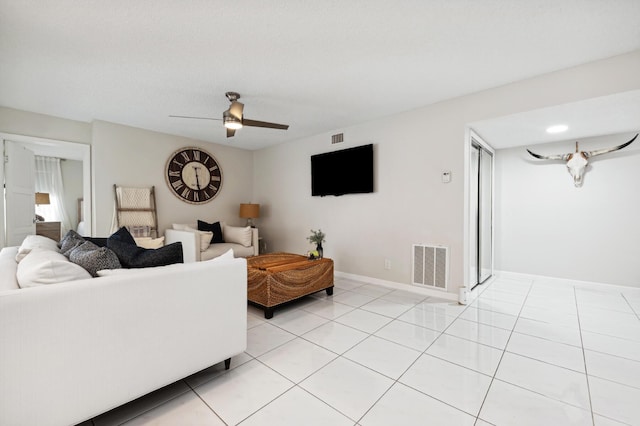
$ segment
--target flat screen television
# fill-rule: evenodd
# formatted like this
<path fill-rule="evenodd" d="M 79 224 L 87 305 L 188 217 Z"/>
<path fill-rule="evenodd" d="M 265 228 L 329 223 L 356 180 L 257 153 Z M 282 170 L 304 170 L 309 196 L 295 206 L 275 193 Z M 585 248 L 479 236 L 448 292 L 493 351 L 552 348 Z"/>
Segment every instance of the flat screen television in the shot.
<path fill-rule="evenodd" d="M 374 192 L 374 177 L 373 144 L 369 144 L 352 148 L 319 154 L 311 156 L 311 178 L 312 196 L 341 195 L 359 193 L 369 193 Z"/>

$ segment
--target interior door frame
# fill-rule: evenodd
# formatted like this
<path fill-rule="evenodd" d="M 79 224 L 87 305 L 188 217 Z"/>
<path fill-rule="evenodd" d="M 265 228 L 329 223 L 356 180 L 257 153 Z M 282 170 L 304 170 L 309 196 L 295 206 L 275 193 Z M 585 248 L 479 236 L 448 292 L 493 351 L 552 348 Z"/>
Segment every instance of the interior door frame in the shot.
<path fill-rule="evenodd" d="M 491 214 L 491 268 L 493 273 L 495 271 L 495 182 L 495 150 L 471 127 L 467 126 L 465 130 L 464 155 L 464 220 L 463 243 L 464 250 L 463 259 L 464 269 L 463 274 L 464 286 L 467 291 L 471 291 L 475 285 L 475 277 L 472 276 L 472 242 L 473 240 L 471 235 L 472 223 L 476 220 L 475 211 L 471 211 L 471 186 L 472 182 L 471 169 L 471 153 L 473 143 L 477 144 L 491 153 L 493 157 L 491 175 L 492 175 L 491 186 Z M 494 273 L 491 277 L 495 277 Z"/>
<path fill-rule="evenodd" d="M 46 155 L 63 158 L 78 160 L 83 162 L 83 198 L 85 201 L 83 204 L 83 215 L 85 222 L 85 229 L 89 230 L 93 236 L 93 226 L 95 222 L 93 215 L 92 183 L 91 182 L 91 148 L 90 144 L 21 135 L 0 132 L 0 138 L 3 147 L 5 140 L 21 143 L 38 155 Z M 4 209 L 4 191 L 0 199 L 0 226 L 4 228 L 5 224 Z M 4 187 L 4 158 L 0 163 L 0 180 Z M 0 237 L 0 247 L 5 247 L 4 235 L 4 231 Z"/>

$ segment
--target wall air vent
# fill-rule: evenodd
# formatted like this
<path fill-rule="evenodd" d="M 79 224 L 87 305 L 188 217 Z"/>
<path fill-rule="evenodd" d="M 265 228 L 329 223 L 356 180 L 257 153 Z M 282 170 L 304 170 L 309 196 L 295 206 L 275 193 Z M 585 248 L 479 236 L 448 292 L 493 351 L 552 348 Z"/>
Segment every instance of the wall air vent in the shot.
<path fill-rule="evenodd" d="M 447 291 L 448 275 L 448 247 L 434 245 L 418 244 L 412 246 L 413 259 L 412 284 Z"/>
<path fill-rule="evenodd" d="M 341 143 L 344 141 L 344 137 L 343 133 L 339 133 L 339 134 L 332 135 L 331 139 L 331 143 L 334 144 Z"/>

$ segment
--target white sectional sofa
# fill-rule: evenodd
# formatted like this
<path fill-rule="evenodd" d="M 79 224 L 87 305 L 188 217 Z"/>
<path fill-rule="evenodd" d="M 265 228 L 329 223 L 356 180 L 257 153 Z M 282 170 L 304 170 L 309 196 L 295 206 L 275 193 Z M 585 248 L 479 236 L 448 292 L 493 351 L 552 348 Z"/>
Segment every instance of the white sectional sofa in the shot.
<path fill-rule="evenodd" d="M 173 225 L 174 229 L 165 229 L 165 244 L 169 244 L 177 242 L 182 242 L 184 263 L 187 263 L 213 259 L 225 253 L 230 249 L 233 250 L 234 257 L 245 257 L 254 256 L 259 254 L 259 236 L 257 228 L 241 227 L 233 227 L 221 222 L 222 231 L 226 241 L 222 243 L 203 244 L 203 236 L 197 232 L 195 223 L 186 225 L 178 224 Z M 233 231 L 235 236 L 240 235 L 235 238 L 231 237 L 231 231 Z M 247 236 L 243 236 L 244 232 Z"/>
<path fill-rule="evenodd" d="M 0 425 L 18 426 L 72 425 L 86 420 L 212 365 L 228 359 L 246 350 L 247 271 L 245 259 L 226 259 L 131 270 L 114 270 L 112 275 L 19 289 L 16 274 L 18 265 L 15 259 L 18 247 L 9 247 L 0 251 Z"/>

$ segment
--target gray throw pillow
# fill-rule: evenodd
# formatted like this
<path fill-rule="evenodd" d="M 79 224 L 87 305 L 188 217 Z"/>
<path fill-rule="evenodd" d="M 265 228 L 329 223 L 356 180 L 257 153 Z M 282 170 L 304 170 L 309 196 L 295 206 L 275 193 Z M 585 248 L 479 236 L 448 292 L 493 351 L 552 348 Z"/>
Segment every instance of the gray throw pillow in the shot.
<path fill-rule="evenodd" d="M 69 255 L 72 250 L 85 242 L 85 239 L 76 232 L 72 230 L 69 230 L 59 243 L 60 252 L 69 258 Z"/>
<path fill-rule="evenodd" d="M 70 251 L 69 256 L 70 261 L 81 266 L 90 273 L 93 277 L 97 277 L 97 271 L 105 269 L 118 269 L 122 267 L 117 256 L 113 251 L 106 247 L 99 247 L 91 242 L 86 241 Z"/>

